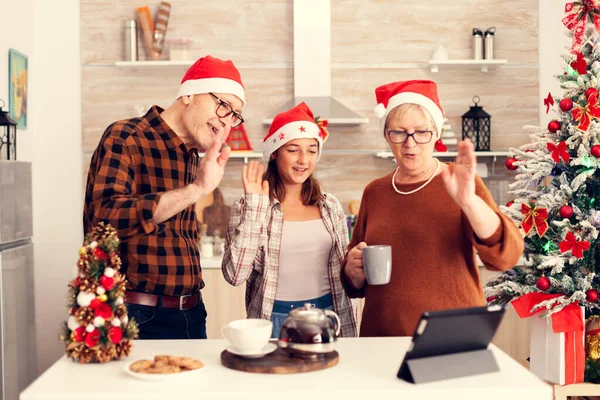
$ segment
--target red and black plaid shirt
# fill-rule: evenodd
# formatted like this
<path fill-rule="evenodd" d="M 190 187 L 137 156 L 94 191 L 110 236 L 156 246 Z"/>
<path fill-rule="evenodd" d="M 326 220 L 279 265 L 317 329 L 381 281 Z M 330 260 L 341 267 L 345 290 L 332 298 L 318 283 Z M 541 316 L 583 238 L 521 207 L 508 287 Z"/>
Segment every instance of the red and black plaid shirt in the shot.
<path fill-rule="evenodd" d="M 106 129 L 92 158 L 88 174 L 83 221 L 84 233 L 89 232 L 100 221 L 111 224 L 118 232 L 123 271 L 127 276 L 129 290 L 174 296 L 192 293 L 203 287 L 198 240 L 199 235 L 195 209 L 193 205 L 159 224 L 153 222 L 153 215 L 162 193 L 183 187 L 194 181 L 199 162 L 197 150 L 188 150 L 184 144 L 159 115 L 163 110 L 155 105 L 142 117 L 114 122 Z"/>

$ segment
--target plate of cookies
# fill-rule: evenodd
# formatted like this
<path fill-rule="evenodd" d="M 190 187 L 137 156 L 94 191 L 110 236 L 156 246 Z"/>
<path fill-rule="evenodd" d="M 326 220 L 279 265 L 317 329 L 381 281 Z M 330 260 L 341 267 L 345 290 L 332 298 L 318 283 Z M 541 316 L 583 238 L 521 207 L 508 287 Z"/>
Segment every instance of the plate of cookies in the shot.
<path fill-rule="evenodd" d="M 128 363 L 125 367 L 125 372 L 129 375 L 139 379 L 151 381 L 159 381 L 173 378 L 177 378 L 191 375 L 199 372 L 205 369 L 205 365 L 202 361 L 188 357 L 183 356 L 165 355 L 155 355 L 153 359 L 142 359 Z"/>

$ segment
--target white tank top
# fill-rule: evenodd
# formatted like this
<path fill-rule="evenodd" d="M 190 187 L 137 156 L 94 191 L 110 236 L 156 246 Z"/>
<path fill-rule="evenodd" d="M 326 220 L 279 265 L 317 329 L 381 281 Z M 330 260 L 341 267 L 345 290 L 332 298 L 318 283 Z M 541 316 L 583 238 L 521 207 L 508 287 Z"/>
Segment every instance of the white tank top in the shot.
<path fill-rule="evenodd" d="M 306 300 L 320 297 L 331 292 L 328 270 L 329 258 L 333 243 L 330 235 L 321 219 L 304 221 L 284 221 L 279 258 L 279 275 L 275 300 L 294 301 Z"/>

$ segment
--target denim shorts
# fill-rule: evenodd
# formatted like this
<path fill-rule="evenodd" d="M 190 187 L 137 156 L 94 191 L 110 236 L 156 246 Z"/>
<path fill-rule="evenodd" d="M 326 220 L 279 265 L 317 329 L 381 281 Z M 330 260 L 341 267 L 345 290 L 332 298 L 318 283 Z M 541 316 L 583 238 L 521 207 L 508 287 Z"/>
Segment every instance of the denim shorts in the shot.
<path fill-rule="evenodd" d="M 318 298 L 298 301 L 283 301 L 275 300 L 273 310 L 271 316 L 271 320 L 273 323 L 272 338 L 278 338 L 282 326 L 290 311 L 295 308 L 304 306 L 305 303 L 309 303 L 314 307 L 325 310 L 333 310 L 333 298 L 330 293 Z"/>

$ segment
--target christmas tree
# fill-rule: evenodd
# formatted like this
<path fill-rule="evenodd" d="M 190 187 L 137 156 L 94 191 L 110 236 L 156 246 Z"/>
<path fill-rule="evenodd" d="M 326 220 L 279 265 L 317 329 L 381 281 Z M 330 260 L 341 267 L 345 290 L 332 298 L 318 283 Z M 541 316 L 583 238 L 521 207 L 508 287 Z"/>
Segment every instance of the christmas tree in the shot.
<path fill-rule="evenodd" d="M 573 40 L 570 51 L 563 55 L 564 73 L 555 77 L 560 81 L 562 92 L 559 96 L 548 95 L 543 101 L 547 114 L 551 109 L 555 117 L 546 128 L 526 127 L 530 134 L 531 142 L 517 149 L 511 149 L 512 157 L 507 160 L 506 167 L 518 173 L 510 187 L 514 200 L 501 208 L 521 226 L 525 240 L 525 264 L 503 273 L 486 284 L 485 294 L 489 304 L 504 304 L 523 297 L 542 299 L 531 306 L 531 313 L 541 310 L 542 317 L 549 317 L 570 306 L 584 306 L 586 316 L 599 315 L 598 290 L 600 283 L 600 239 L 598 234 L 600 227 L 600 106 L 598 102 L 600 67 L 600 9 L 596 1 L 582 0 L 566 5 L 567 16 L 563 20 Z M 590 361 L 589 357 L 585 379 L 589 377 Z"/>
<path fill-rule="evenodd" d="M 78 276 L 69 283 L 67 307 L 71 314 L 64 325 L 61 337 L 68 357 L 81 363 L 96 362 L 106 362 L 128 356 L 132 348 L 131 340 L 138 338 L 137 322 L 128 318 L 127 310 L 123 300 L 126 284 L 125 277 L 119 273 L 121 262 L 118 252 L 119 242 L 116 232 L 111 226 L 101 223 L 85 237 L 84 246 L 79 249 Z"/>

